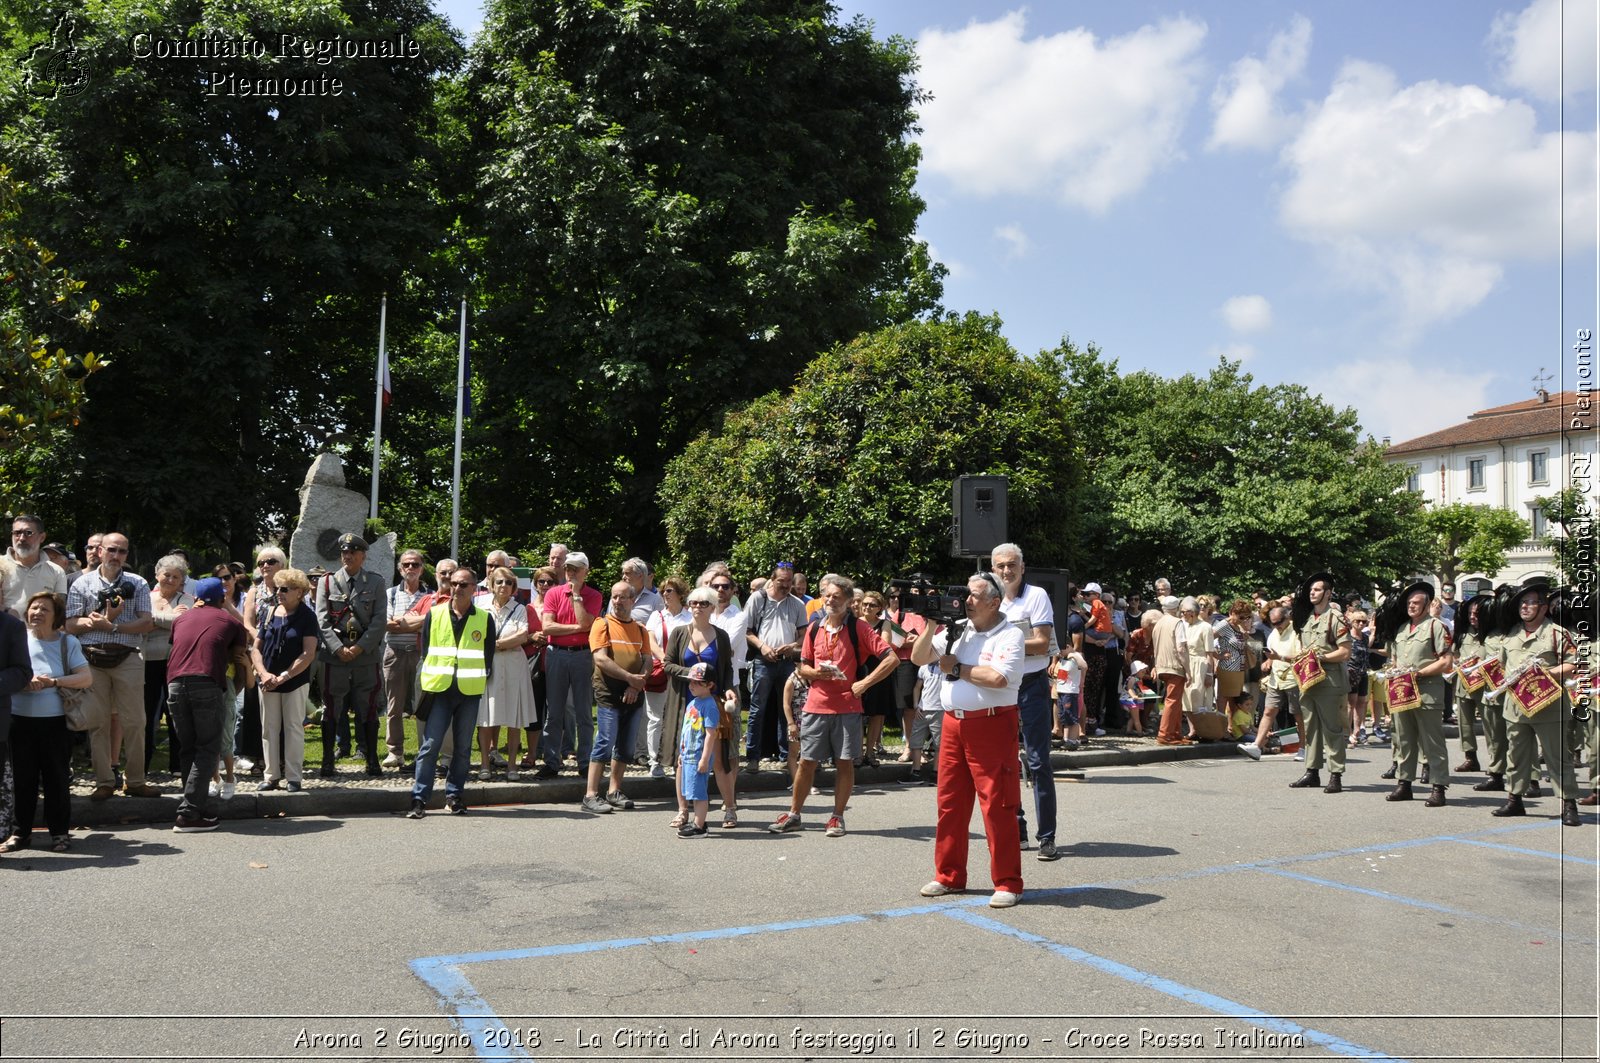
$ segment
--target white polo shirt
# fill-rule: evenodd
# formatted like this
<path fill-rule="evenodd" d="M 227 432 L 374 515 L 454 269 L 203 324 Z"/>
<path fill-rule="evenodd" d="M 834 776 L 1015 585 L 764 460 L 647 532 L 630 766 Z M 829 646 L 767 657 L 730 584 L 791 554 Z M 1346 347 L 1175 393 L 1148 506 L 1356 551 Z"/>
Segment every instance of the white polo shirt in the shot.
<path fill-rule="evenodd" d="M 939 657 L 953 652 L 964 669 L 981 666 L 995 669 L 1005 675 L 1006 685 L 1000 688 L 978 686 L 964 679 L 940 681 L 941 706 L 945 711 L 977 709 L 1015 705 L 1023 675 L 1024 639 L 1021 628 L 1003 619 L 987 632 L 976 632 L 969 623 L 962 626 L 962 634 L 951 649 L 949 628 L 933 635 L 933 646 Z"/>
<path fill-rule="evenodd" d="M 1053 626 L 1053 606 L 1047 592 L 1041 587 L 1024 582 L 1021 594 L 1015 598 L 1002 600 L 1001 608 L 1003 615 L 1020 627 L 1028 627 L 1029 633 L 1042 626 Z M 1043 670 L 1048 666 L 1050 658 L 1048 653 L 1024 657 L 1023 675 Z"/>

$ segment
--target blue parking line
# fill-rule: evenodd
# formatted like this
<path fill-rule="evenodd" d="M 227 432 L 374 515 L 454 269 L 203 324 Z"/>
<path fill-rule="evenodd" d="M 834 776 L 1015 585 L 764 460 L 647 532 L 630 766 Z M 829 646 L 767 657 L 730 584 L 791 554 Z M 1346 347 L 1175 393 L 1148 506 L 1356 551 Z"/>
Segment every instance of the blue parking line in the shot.
<path fill-rule="evenodd" d="M 1584 858 L 1570 854 L 1503 845 L 1465 837 L 1449 839 L 1460 843 L 1559 860 L 1589 866 L 1600 866 L 1600 861 Z"/>
<path fill-rule="evenodd" d="M 1098 971 L 1195 1005 L 1225 1017 L 1244 1020 L 1278 1034 L 1303 1036 L 1306 1041 L 1343 1056 L 1400 1063 L 1404 1061 L 1380 1051 L 1351 1043 L 1333 1034 L 1315 1030 L 1219 996 L 1029 932 L 984 915 L 957 908 L 944 912 L 946 916 L 975 927 L 1032 944 Z"/>
<path fill-rule="evenodd" d="M 501 1019 L 455 964 L 446 959 L 435 958 L 413 960 L 409 966 L 418 977 L 438 994 L 452 1024 L 470 1039 L 476 1054 L 483 1060 L 529 1061 L 533 1058 L 520 1048 Z"/>

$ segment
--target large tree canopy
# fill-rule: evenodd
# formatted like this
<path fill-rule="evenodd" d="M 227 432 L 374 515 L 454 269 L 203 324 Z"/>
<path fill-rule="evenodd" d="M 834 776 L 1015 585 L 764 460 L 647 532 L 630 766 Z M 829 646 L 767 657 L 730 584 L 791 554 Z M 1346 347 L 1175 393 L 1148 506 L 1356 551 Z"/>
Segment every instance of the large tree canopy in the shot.
<path fill-rule="evenodd" d="M 1067 407 L 1048 369 L 1022 358 L 1001 336 L 997 319 L 971 316 L 887 328 L 837 347 L 814 360 L 791 390 L 764 395 L 727 415 L 719 430 L 698 437 L 670 465 L 659 496 L 674 562 L 690 568 L 723 557 L 738 571 L 754 572 L 786 559 L 818 571 L 827 566 L 877 582 L 918 569 L 951 577 L 972 564 L 951 559 L 951 481 L 963 474 L 1006 475 L 1011 537 L 1025 545 L 1030 565 L 1058 565 L 1075 536 L 1073 498 L 1075 475 Z"/>
<path fill-rule="evenodd" d="M 0 149 L 30 186 L 22 207 L 31 230 L 63 257 L 102 303 L 100 325 L 110 368 L 87 381 L 89 401 L 80 427 L 48 454 L 32 501 L 62 528 L 119 525 L 140 538 L 246 551 L 275 515 L 290 514 L 315 441 L 367 420 L 379 296 L 429 259 L 444 230 L 435 195 L 434 90 L 438 78 L 461 63 L 462 47 L 422 0 L 66 0 L 56 4 L 0 4 Z M 331 60 L 281 53 L 283 34 L 305 40 L 416 41 L 416 56 Z M 164 55 L 152 43 L 220 40 L 260 42 L 265 53 L 199 60 Z M 62 54 L 69 43 L 74 82 L 60 85 L 40 76 L 41 53 Z M 391 340 L 427 323 L 427 311 L 391 315 Z M 338 78 L 341 91 L 283 91 L 280 82 Z M 261 79 L 280 83 L 273 93 L 253 90 Z"/>
<path fill-rule="evenodd" d="M 1416 570 L 1422 546 L 1415 522 L 1420 500 L 1403 490 L 1404 470 L 1385 464 L 1381 448 L 1360 437 L 1354 410 L 1336 410 L 1298 385 L 1258 386 L 1236 363 L 1223 360 L 1208 375 L 1167 379 L 1143 371 L 1123 375 L 1093 347 L 1081 352 L 1068 341 L 1047 356 L 1062 378 L 1083 452 L 1087 484 L 1078 502 L 1084 533 L 1079 569 L 1084 576 L 1109 578 L 1123 586 L 1146 586 L 1163 575 L 1185 589 L 1245 594 L 1258 586 L 1282 592 L 1316 569 L 1330 569 L 1343 588 L 1360 589 Z"/>
<path fill-rule="evenodd" d="M 1506 551 L 1530 537 L 1530 524 L 1509 511 L 1493 507 L 1458 502 L 1429 508 L 1421 514 L 1421 523 L 1427 537 L 1427 550 L 1424 560 L 1426 570 L 1435 573 L 1442 583 L 1453 583 L 1462 572 L 1480 572 L 1491 579 L 1507 564 Z"/>
<path fill-rule="evenodd" d="M 810 0 L 491 0 L 461 102 L 477 180 L 469 286 L 478 309 L 472 350 L 483 393 L 470 444 L 478 464 L 517 479 L 533 499 L 530 507 L 512 507 L 488 477 L 469 478 L 468 508 L 475 523 L 496 525 L 510 542 L 561 515 L 584 529 L 588 546 L 618 542 L 639 551 L 657 548 L 662 531 L 652 501 L 667 463 L 728 404 L 786 385 L 815 353 L 874 327 L 933 311 L 942 273 L 912 236 L 922 203 L 914 194 L 912 52 L 904 41 L 875 42 L 864 23 L 841 25 L 831 4 Z"/>

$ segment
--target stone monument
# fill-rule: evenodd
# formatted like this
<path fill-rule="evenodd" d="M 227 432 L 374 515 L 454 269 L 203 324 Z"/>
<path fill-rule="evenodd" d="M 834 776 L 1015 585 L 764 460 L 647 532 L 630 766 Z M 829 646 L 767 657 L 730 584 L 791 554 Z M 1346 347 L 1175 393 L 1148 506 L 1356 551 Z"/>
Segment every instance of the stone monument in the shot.
<path fill-rule="evenodd" d="M 343 534 L 352 532 L 367 538 L 364 532 L 369 506 L 369 497 L 347 488 L 341 457 L 325 451 L 316 457 L 299 492 L 301 504 L 299 519 L 288 547 L 289 565 L 309 573 L 318 566 L 330 571 L 338 568 L 341 561 L 337 540 Z M 370 541 L 364 567 L 382 577 L 386 586 L 394 581 L 397 535 L 389 533 Z"/>

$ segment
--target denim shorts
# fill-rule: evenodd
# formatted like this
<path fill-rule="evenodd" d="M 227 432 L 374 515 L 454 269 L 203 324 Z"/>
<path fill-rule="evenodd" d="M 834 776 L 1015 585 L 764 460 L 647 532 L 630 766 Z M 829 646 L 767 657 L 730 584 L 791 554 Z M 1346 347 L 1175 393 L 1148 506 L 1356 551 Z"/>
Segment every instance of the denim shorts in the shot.
<path fill-rule="evenodd" d="M 1062 693 L 1057 696 L 1057 721 L 1060 726 L 1076 726 L 1079 722 L 1079 693 Z"/>
<path fill-rule="evenodd" d="M 618 707 L 603 705 L 598 706 L 596 730 L 589 758 L 590 762 L 631 761 L 634 755 L 633 742 L 636 729 L 634 725 L 639 712 L 645 703 L 642 696 L 635 704 Z"/>

